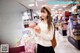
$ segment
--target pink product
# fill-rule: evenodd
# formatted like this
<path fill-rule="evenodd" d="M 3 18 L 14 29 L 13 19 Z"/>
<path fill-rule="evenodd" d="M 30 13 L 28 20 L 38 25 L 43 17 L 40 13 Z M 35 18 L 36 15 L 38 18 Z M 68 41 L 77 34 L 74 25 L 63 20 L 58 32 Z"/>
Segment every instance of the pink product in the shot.
<path fill-rule="evenodd" d="M 36 44 L 30 43 L 29 43 L 25 45 L 25 52 L 28 53 L 35 53 Z"/>

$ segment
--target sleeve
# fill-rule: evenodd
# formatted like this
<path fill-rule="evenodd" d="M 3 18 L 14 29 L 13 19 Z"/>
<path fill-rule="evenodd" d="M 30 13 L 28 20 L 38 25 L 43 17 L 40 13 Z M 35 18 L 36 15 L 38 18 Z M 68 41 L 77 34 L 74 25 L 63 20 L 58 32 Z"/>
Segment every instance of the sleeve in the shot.
<path fill-rule="evenodd" d="M 48 41 L 53 39 L 54 29 L 53 25 L 52 28 L 49 32 L 46 33 L 41 31 L 41 33 L 37 33 L 37 35 L 45 40 L 47 40 Z"/>
<path fill-rule="evenodd" d="M 53 31 L 49 31 L 51 32 L 45 33 L 41 32 L 39 35 L 40 37 L 46 40 L 52 40 L 53 38 Z"/>

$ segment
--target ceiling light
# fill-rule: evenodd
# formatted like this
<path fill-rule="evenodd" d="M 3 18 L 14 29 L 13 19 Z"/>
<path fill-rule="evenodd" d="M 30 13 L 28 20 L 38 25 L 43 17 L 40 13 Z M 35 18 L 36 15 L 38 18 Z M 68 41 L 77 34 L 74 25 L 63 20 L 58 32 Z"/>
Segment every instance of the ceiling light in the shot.
<path fill-rule="evenodd" d="M 44 1 L 42 0 L 36 0 L 39 1 Z"/>
<path fill-rule="evenodd" d="M 65 8 L 67 6 L 62 6 Z"/>
<path fill-rule="evenodd" d="M 27 12 L 24 12 L 24 16 L 27 16 Z"/>
<path fill-rule="evenodd" d="M 61 10 L 63 9 L 59 9 L 57 10 Z"/>
<path fill-rule="evenodd" d="M 34 4 L 29 4 L 30 7 L 34 6 Z"/>
<path fill-rule="evenodd" d="M 56 7 L 60 5 L 54 5 Z"/>
<path fill-rule="evenodd" d="M 38 6 L 38 3 L 36 1 L 36 6 Z"/>
<path fill-rule="evenodd" d="M 52 8 L 58 8 L 56 6 Z"/>
<path fill-rule="evenodd" d="M 50 10 L 54 10 L 56 9 L 52 9 Z"/>

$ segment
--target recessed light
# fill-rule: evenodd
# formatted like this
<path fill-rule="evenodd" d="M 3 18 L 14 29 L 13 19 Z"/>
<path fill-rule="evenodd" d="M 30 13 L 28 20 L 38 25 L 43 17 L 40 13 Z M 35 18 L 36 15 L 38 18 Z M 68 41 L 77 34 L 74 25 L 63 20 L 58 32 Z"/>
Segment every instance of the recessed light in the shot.
<path fill-rule="evenodd" d="M 67 6 L 62 6 L 65 8 Z"/>
<path fill-rule="evenodd" d="M 63 9 L 59 9 L 57 10 L 61 10 Z"/>
<path fill-rule="evenodd" d="M 54 5 L 56 7 L 60 5 Z"/>
<path fill-rule="evenodd" d="M 29 4 L 30 7 L 34 6 L 34 4 Z"/>
<path fill-rule="evenodd" d="M 56 6 L 52 7 L 55 8 L 56 8 Z"/>
<path fill-rule="evenodd" d="M 56 9 L 52 9 L 50 10 L 54 10 Z"/>
<path fill-rule="evenodd" d="M 36 0 L 39 1 L 44 1 L 42 0 Z"/>

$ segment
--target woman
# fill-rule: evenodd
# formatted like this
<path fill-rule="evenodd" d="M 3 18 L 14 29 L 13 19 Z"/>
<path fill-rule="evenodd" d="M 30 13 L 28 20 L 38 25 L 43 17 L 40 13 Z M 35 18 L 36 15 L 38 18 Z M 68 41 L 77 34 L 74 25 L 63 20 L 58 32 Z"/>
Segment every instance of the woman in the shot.
<path fill-rule="evenodd" d="M 53 48 L 52 45 L 51 41 L 53 38 L 53 33 L 54 29 L 52 28 L 54 28 L 52 24 L 51 10 L 48 6 L 43 6 L 41 10 L 41 22 L 39 23 L 38 24 L 34 29 L 35 29 L 35 33 L 37 34 L 36 37 L 37 35 L 36 39 L 37 45 L 38 43 L 37 48 L 37 53 L 55 53 Z"/>

